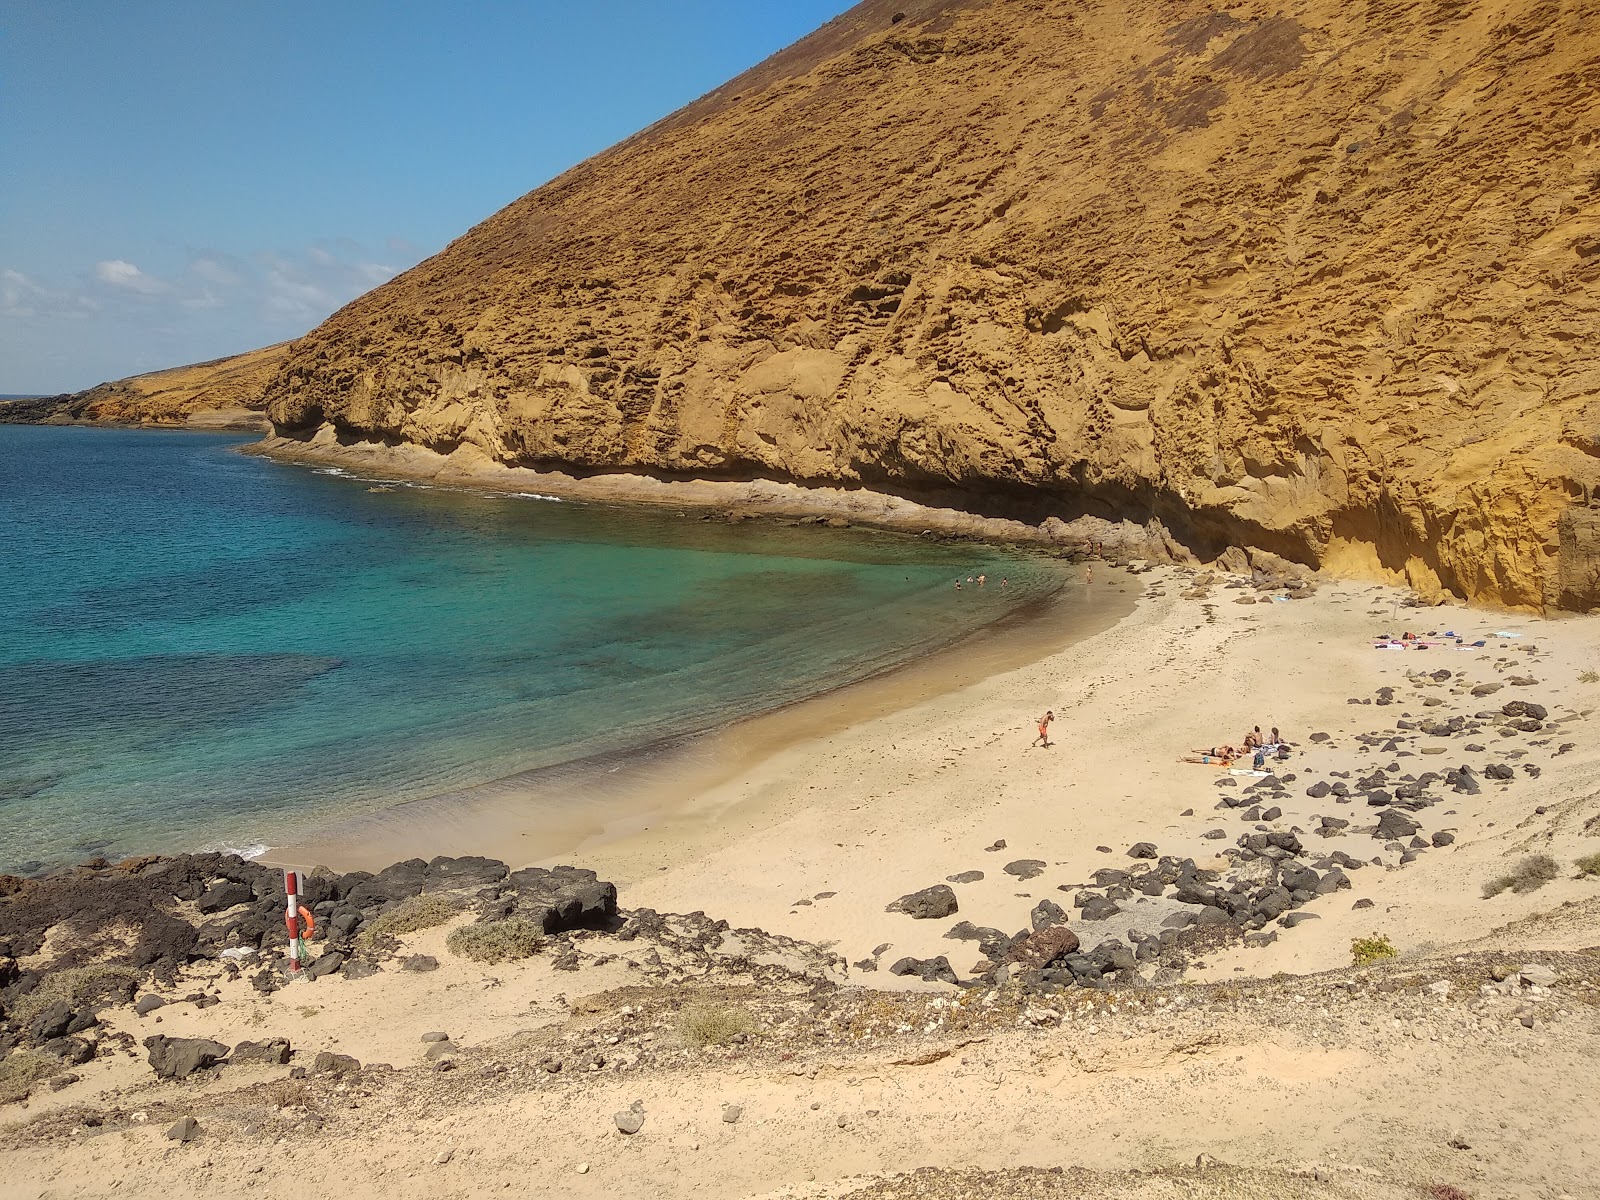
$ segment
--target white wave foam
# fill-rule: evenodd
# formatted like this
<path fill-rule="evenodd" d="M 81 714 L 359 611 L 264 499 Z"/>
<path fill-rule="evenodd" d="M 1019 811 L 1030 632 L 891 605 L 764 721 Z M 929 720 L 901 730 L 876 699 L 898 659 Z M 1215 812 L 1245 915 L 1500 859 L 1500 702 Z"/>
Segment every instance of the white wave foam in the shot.
<path fill-rule="evenodd" d="M 217 842 L 201 847 L 201 853 L 218 853 L 235 855 L 246 860 L 254 860 L 265 854 L 270 848 L 267 843 L 256 841 L 251 841 L 240 844 L 235 844 L 228 842 Z"/>

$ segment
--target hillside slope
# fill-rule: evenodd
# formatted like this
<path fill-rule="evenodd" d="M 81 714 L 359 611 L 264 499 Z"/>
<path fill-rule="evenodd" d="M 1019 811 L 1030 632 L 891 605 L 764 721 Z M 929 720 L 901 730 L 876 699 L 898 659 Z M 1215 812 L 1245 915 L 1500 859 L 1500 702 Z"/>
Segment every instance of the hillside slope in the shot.
<path fill-rule="evenodd" d="M 265 386 L 287 357 L 290 343 L 285 342 L 230 357 L 168 369 L 101 384 L 78 393 L 36 399 L 0 406 L 0 420 L 52 423 L 82 423 L 144 426 L 266 429 L 267 423 L 263 414 Z"/>
<path fill-rule="evenodd" d="M 1246 3 L 1219 12 L 1192 0 L 871 0 L 675 115 L 513 203 L 419 266 L 354 302 L 296 345 L 267 390 L 278 433 L 459 449 L 521 466 L 865 486 L 996 515 L 1156 517 L 1202 559 L 1237 543 L 1349 574 L 1385 576 L 1494 603 L 1587 609 L 1600 603 L 1600 365 L 1592 359 L 1600 319 L 1600 5 L 1596 0 Z"/>

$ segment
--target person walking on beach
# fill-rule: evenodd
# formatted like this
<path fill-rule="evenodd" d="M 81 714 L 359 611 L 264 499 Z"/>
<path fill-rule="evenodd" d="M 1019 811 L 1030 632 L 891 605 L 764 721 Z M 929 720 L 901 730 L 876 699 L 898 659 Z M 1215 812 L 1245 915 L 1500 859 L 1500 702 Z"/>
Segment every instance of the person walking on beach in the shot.
<path fill-rule="evenodd" d="M 1043 748 L 1049 748 L 1052 744 L 1049 739 L 1049 727 L 1053 720 L 1053 710 L 1048 710 L 1038 721 L 1038 735 L 1030 747 L 1042 745 Z"/>

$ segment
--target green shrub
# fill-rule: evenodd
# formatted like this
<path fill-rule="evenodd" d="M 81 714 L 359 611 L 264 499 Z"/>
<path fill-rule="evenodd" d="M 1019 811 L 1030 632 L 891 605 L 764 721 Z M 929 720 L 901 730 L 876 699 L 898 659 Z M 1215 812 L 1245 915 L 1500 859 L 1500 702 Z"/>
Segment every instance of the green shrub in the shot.
<path fill-rule="evenodd" d="M 679 1016 L 678 1030 L 684 1041 L 695 1046 L 721 1046 L 731 1043 L 737 1035 L 751 1033 L 754 1028 L 754 1020 L 745 1009 L 730 1005 L 708 1004 L 696 1004 L 685 1009 Z"/>
<path fill-rule="evenodd" d="M 1484 898 L 1491 898 L 1509 889 L 1517 894 L 1523 894 L 1536 890 L 1560 875 L 1560 867 L 1556 860 L 1547 855 L 1530 855 L 1508 871 L 1488 881 L 1483 885 L 1482 894 Z"/>
<path fill-rule="evenodd" d="M 511 917 L 505 919 L 466 925 L 452 931 L 445 942 L 449 951 L 457 956 L 481 963 L 492 964 L 530 957 L 543 946 L 545 939 L 542 925 L 523 917 Z"/>
<path fill-rule="evenodd" d="M 48 972 L 34 990 L 18 1000 L 11 1014 L 16 1023 L 26 1025 L 56 1001 L 63 1001 L 74 1009 L 86 1003 L 128 993 L 141 977 L 141 973 L 129 967 L 104 964 L 94 964 Z"/>
<path fill-rule="evenodd" d="M 34 1084 L 55 1072 L 59 1067 L 59 1061 L 35 1051 L 17 1050 L 0 1061 L 0 1104 L 15 1103 L 26 1098 Z"/>
<path fill-rule="evenodd" d="M 393 908 L 368 921 L 357 936 L 355 946 L 358 951 L 369 953 L 381 948 L 383 939 L 417 932 L 444 924 L 461 910 L 460 901 L 446 893 L 431 893 L 410 897 L 401 901 Z"/>
<path fill-rule="evenodd" d="M 1600 876 L 1600 851 L 1586 856 L 1581 857 L 1575 860 L 1575 865 L 1583 876 Z"/>
<path fill-rule="evenodd" d="M 1397 957 L 1398 952 L 1386 935 L 1381 936 L 1375 933 L 1371 937 L 1352 940 L 1351 947 L 1353 966 L 1365 966 L 1377 961 Z"/>

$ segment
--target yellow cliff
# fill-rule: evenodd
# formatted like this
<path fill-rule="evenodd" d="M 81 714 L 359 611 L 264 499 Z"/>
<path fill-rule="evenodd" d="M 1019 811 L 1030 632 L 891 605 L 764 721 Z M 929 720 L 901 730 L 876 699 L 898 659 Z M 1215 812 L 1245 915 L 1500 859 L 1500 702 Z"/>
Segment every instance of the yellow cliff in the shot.
<path fill-rule="evenodd" d="M 1090 514 L 1157 521 L 1203 560 L 1237 544 L 1315 566 L 1513 606 L 1587 608 L 1600 604 L 1600 362 L 1600 8 L 1591 2 L 1312 0 L 1231 6 L 1128 0 L 868 0 L 790 49 L 497 213 L 424 263 L 351 304 L 293 347 L 267 389 L 268 413 L 280 435 L 419 445 L 523 466 L 861 486 L 1032 522 Z"/>

